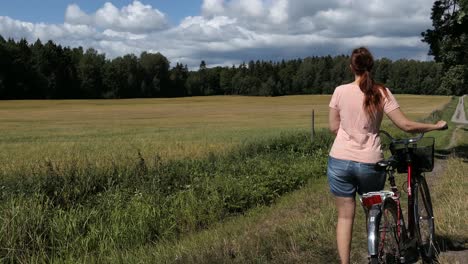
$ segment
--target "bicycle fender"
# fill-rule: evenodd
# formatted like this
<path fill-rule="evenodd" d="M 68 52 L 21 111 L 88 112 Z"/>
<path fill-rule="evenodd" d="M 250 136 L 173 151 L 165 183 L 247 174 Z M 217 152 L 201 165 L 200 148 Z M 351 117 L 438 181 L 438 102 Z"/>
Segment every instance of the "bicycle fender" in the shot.
<path fill-rule="evenodd" d="M 378 254 L 379 235 L 379 227 L 382 214 L 381 209 L 381 205 L 373 205 L 370 210 L 369 212 L 368 219 L 368 234 L 367 238 L 368 246 L 368 254 L 371 256 L 377 256 Z"/>

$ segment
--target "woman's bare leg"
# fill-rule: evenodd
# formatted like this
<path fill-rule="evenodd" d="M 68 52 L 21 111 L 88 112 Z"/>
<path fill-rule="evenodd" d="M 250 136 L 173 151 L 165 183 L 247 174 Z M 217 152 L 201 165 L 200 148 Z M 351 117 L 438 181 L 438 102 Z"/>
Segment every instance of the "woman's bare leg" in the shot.
<path fill-rule="evenodd" d="M 337 241 L 338 251 L 342 264 L 350 264 L 350 255 L 352 235 L 354 217 L 355 213 L 355 199 L 346 197 L 336 197 L 336 204 L 338 212 L 338 219 L 336 231 L 337 237 Z"/>

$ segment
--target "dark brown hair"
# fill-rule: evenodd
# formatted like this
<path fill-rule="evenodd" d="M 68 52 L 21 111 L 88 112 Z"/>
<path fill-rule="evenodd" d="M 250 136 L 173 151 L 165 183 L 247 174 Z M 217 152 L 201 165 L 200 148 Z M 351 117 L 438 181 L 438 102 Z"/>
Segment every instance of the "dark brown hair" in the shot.
<path fill-rule="evenodd" d="M 372 77 L 371 72 L 374 65 L 374 60 L 372 55 L 368 49 L 364 47 L 360 47 L 353 50 L 351 57 L 351 67 L 354 73 L 360 77 L 359 87 L 364 94 L 365 98 L 363 105 L 364 109 L 367 114 L 371 119 L 375 119 L 378 112 L 382 111 L 384 97 L 383 99 L 382 90 L 386 97 L 387 92 L 383 85 L 375 83 Z"/>

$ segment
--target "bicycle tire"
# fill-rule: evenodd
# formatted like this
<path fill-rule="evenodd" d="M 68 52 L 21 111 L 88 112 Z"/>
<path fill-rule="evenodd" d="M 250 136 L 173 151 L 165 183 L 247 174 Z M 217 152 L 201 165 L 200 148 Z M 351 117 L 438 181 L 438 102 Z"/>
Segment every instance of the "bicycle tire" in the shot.
<path fill-rule="evenodd" d="M 420 175 L 417 179 L 416 184 L 414 191 L 414 219 L 416 230 L 416 234 L 418 242 L 418 246 L 422 259 L 424 263 L 432 263 L 434 259 L 435 255 L 435 246 L 434 242 L 435 234 L 435 227 L 432 204 L 429 189 L 426 181 L 424 177 Z"/>
<path fill-rule="evenodd" d="M 388 197 L 384 202 L 382 210 L 382 214 L 381 219 L 379 225 L 379 244 L 378 246 L 379 250 L 377 256 L 371 256 L 370 261 L 371 264 L 393 264 L 400 263 L 400 238 L 397 231 L 398 220 L 397 215 L 397 206 L 394 200 Z"/>

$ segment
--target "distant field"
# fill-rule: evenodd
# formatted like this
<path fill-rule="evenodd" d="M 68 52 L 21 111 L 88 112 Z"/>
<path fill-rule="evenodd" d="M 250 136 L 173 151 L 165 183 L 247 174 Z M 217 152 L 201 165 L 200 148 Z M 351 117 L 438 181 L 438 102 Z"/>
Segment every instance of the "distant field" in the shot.
<path fill-rule="evenodd" d="M 327 122 L 329 95 L 306 95 L 305 96 L 261 97 L 222 96 L 164 99 L 92 100 L 0 101 L 0 167 L 4 173 L 12 169 L 18 169 L 49 158 L 55 161 L 80 160 L 95 163 L 105 163 L 109 161 L 136 157 L 138 150 L 146 157 L 158 155 L 163 159 L 179 157 L 192 157 L 201 156 L 209 152 L 217 152 L 222 151 L 242 142 L 279 134 L 283 131 L 310 129 L 311 110 L 315 108 L 316 118 L 316 127 L 325 127 Z M 451 99 L 445 96 L 422 96 L 398 95 L 397 100 L 410 118 L 417 118 L 425 116 L 433 110 L 441 107 Z"/>

